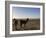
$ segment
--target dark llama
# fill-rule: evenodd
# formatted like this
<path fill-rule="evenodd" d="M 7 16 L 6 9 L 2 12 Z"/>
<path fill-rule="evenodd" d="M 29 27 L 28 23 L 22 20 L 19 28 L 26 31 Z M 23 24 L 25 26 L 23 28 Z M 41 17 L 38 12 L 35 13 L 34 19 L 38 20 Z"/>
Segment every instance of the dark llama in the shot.
<path fill-rule="evenodd" d="M 29 21 L 28 17 L 26 20 L 20 20 L 20 25 L 22 29 L 22 25 L 23 23 L 25 28 L 25 24 Z"/>

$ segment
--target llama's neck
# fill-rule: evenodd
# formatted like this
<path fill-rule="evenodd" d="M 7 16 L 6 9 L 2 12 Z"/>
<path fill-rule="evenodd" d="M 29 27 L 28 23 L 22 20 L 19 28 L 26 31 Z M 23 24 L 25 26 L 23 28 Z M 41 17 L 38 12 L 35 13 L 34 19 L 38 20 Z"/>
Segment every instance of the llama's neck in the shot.
<path fill-rule="evenodd" d="M 28 22 L 28 20 L 25 21 Z"/>

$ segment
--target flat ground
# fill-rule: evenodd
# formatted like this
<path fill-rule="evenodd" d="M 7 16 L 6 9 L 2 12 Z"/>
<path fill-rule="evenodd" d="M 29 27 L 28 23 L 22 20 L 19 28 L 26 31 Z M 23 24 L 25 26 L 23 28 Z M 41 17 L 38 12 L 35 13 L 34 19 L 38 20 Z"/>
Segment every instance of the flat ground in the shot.
<path fill-rule="evenodd" d="M 17 18 L 17 23 L 16 22 L 14 23 L 14 21 L 12 22 L 13 23 L 12 26 L 13 28 L 12 29 L 13 29 L 13 31 L 24 31 L 24 30 L 40 30 L 40 19 L 29 19 L 28 22 L 25 23 L 25 24 L 24 23 L 22 25 L 20 25 L 22 23 L 20 22 L 21 19 L 18 20 Z M 22 19 L 23 21 L 24 19 Z M 15 24 L 16 23 L 16 24 Z"/>

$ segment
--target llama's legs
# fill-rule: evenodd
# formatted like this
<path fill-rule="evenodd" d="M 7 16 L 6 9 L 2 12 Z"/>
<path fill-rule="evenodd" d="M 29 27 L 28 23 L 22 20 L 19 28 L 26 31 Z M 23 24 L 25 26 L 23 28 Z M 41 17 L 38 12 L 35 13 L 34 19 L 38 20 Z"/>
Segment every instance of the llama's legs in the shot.
<path fill-rule="evenodd" d="M 18 20 L 17 26 L 17 30 L 20 30 L 20 21 Z"/>
<path fill-rule="evenodd" d="M 13 26 L 13 31 L 17 30 L 16 29 L 17 24 L 16 24 L 13 22 L 12 26 L 13 24 L 12 28 Z"/>
<path fill-rule="evenodd" d="M 21 25 L 21 30 L 24 30 L 24 24 Z"/>
<path fill-rule="evenodd" d="M 22 22 L 20 22 L 20 26 L 22 29 Z"/>
<path fill-rule="evenodd" d="M 25 27 L 24 26 L 24 24 L 21 24 L 21 28 Z"/>

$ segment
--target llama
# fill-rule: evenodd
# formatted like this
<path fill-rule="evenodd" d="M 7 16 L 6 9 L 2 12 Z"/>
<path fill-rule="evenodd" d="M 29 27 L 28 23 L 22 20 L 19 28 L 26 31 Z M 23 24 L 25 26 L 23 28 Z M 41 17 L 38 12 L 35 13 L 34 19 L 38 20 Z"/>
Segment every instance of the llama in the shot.
<path fill-rule="evenodd" d="M 11 21 L 13 21 L 12 25 L 13 23 L 13 31 L 16 30 L 18 22 L 15 18 Z"/>
<path fill-rule="evenodd" d="M 23 23 L 25 28 L 25 24 L 29 21 L 28 17 L 26 20 L 20 20 L 20 25 L 22 29 L 22 25 Z"/>

